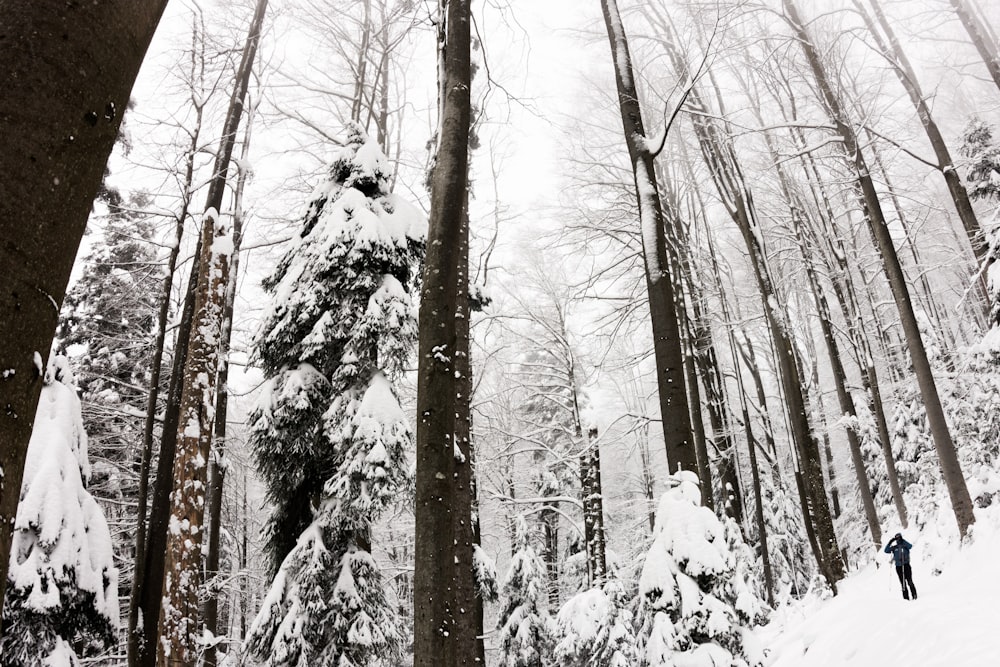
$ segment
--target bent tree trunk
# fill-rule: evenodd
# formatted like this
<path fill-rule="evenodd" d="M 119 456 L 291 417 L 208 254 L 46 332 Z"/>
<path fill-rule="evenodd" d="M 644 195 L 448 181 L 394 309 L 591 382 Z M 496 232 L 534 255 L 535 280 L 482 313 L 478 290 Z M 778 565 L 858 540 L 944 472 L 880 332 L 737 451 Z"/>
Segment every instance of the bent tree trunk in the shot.
<path fill-rule="evenodd" d="M 458 611 L 454 592 L 457 577 L 472 577 L 471 567 L 456 568 L 454 521 L 452 515 L 455 492 L 455 433 L 457 384 L 454 356 L 458 350 L 456 326 L 460 280 L 457 248 L 461 243 L 465 194 L 467 189 L 471 111 L 471 17 L 469 0 L 441 0 L 438 15 L 439 101 L 438 147 L 431 178 L 431 202 L 419 318 L 416 450 L 414 609 L 414 667 L 448 667 L 472 663 L 476 658 L 476 644 L 459 645 L 453 632 Z"/>
<path fill-rule="evenodd" d="M 916 319 L 908 289 L 868 166 L 862 153 L 855 134 L 828 77 L 819 55 L 800 18 L 794 0 L 782 0 L 787 16 L 816 79 L 823 104 L 830 115 L 842 140 L 846 159 L 852 164 L 865 206 L 869 228 L 880 253 L 898 311 L 916 377 L 920 390 L 946 487 L 949 493 L 960 534 L 964 537 L 975 520 L 971 498 L 960 466 Z"/>
<path fill-rule="evenodd" d="M 696 452 L 692 438 L 683 367 L 683 355 L 675 302 L 674 287 L 669 275 L 665 223 L 654 171 L 654 155 L 647 141 L 636 89 L 627 39 L 615 0 L 601 0 L 614 65 L 619 104 L 625 138 L 633 170 L 638 205 L 650 314 L 652 325 L 661 421 L 670 471 L 686 470 L 698 473 Z"/>
<path fill-rule="evenodd" d="M 98 3 L 67 3 L 61 0 L 28 2 L 0 1 L 0 60 L 3 64 L 0 124 L 3 128 L 4 149 L 0 154 L 0 336 L 0 592 L 1 600 L 5 591 L 13 528 L 20 493 L 25 458 L 47 358 L 69 276 L 81 238 L 139 68 L 167 0 L 140 2 L 109 0 Z"/>

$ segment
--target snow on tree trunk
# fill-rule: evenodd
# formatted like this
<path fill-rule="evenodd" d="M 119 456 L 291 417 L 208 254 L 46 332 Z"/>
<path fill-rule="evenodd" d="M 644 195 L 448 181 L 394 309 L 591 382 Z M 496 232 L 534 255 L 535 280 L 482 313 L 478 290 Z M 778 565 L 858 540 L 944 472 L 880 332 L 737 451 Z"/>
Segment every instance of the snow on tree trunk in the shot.
<path fill-rule="evenodd" d="M 691 424 L 683 370 L 683 355 L 674 292 L 674 283 L 668 274 L 665 221 L 655 178 L 654 156 L 645 134 L 637 90 L 634 82 L 627 38 L 616 1 L 602 0 L 602 8 L 615 67 L 617 89 L 624 134 L 632 165 L 638 208 L 654 347 L 661 421 L 670 469 L 697 470 L 697 458 L 691 432 Z"/>
<path fill-rule="evenodd" d="M 671 488 L 662 496 L 658 510 L 654 538 L 644 563 L 639 583 L 643 603 L 640 609 L 642 639 L 644 646 L 641 664 L 653 667 L 681 665 L 695 667 L 718 665 L 741 667 L 764 664 L 748 628 L 762 619 L 762 606 L 730 544 L 734 539 L 711 510 L 701 506 L 697 475 L 689 471 L 682 471 L 670 477 Z"/>
<path fill-rule="evenodd" d="M 86 434 L 83 427 L 80 403 L 66 357 L 54 357 L 45 377 L 28 451 L 8 573 L 8 588 L 4 604 L 4 634 L 0 642 L 0 653 L 4 667 L 33 667 L 42 663 L 61 667 L 78 664 L 73 646 L 84 648 L 86 657 L 114 646 L 119 618 L 117 587 L 118 572 L 114 565 L 111 535 L 99 505 L 84 487 L 89 471 Z"/>
<path fill-rule="evenodd" d="M 414 607 L 414 667 L 446 667 L 475 659 L 475 645 L 457 645 L 451 630 L 459 614 L 471 615 L 471 609 L 461 609 L 455 593 L 471 590 L 464 582 L 456 582 L 456 578 L 472 578 L 471 567 L 457 567 L 452 503 L 455 493 L 469 493 L 454 487 L 456 398 L 459 383 L 452 357 L 459 351 L 457 322 L 460 282 L 457 247 L 460 243 L 468 179 L 469 145 L 471 118 L 471 3 L 467 0 L 440 0 L 437 13 L 439 109 L 437 148 L 430 177 L 431 198 L 426 265 L 421 291 L 417 391 Z"/>
<path fill-rule="evenodd" d="M 207 270 L 199 274 L 193 333 L 189 346 L 181 404 L 181 430 L 173 470 L 174 489 L 171 495 L 171 511 L 169 523 L 157 662 L 161 665 L 187 665 L 195 661 L 199 650 L 200 620 L 198 593 L 201 583 L 201 548 L 203 536 L 207 470 L 215 408 L 215 389 L 219 364 L 221 331 L 232 240 L 229 230 L 219 219 L 218 211 L 211 209 L 204 214 L 202 237 L 203 248 L 208 250 Z"/>

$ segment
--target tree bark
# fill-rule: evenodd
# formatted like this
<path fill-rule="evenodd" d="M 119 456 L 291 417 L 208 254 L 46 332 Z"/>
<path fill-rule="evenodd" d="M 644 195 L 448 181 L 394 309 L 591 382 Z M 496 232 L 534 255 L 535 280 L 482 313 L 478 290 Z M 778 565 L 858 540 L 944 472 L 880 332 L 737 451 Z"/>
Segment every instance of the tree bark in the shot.
<path fill-rule="evenodd" d="M 600 0 L 610 43 L 624 133 L 634 177 L 638 205 L 648 297 L 653 336 L 661 421 L 670 471 L 687 470 L 697 473 L 697 457 L 691 437 L 691 425 L 684 380 L 683 355 L 675 302 L 673 283 L 669 275 L 665 222 L 655 176 L 653 150 L 648 143 L 642 119 L 627 40 L 616 0 Z"/>
<path fill-rule="evenodd" d="M 214 448 L 210 457 L 207 508 L 208 547 L 205 565 L 206 583 L 204 613 L 204 625 L 211 637 L 216 637 L 218 632 L 219 589 L 216 581 L 218 577 L 220 560 L 223 500 L 228 463 L 225 458 L 227 435 L 229 358 L 239 265 L 239 254 L 243 236 L 243 194 L 247 176 L 246 170 L 240 169 L 234 199 L 233 228 L 233 250 L 231 262 L 231 274 L 226 287 L 223 315 L 217 395 L 215 403 Z M 252 119 L 248 118 L 241 151 L 241 158 L 246 161 L 249 151 L 252 123 Z M 215 667 L 217 652 L 214 644 L 205 651 L 204 663 L 205 667 Z"/>
<path fill-rule="evenodd" d="M 168 534 L 162 593 L 163 600 L 158 632 L 157 665 L 161 667 L 182 667 L 198 660 L 200 631 L 198 598 L 201 570 L 201 546 L 203 538 L 207 464 L 210 458 L 217 375 L 219 370 L 226 292 L 230 276 L 234 240 L 220 216 L 228 173 L 268 1 L 258 0 L 249 28 L 224 125 L 221 143 L 207 197 L 201 232 L 201 248 L 192 333 L 188 346 L 180 405 L 181 429 L 174 462 L 170 522 L 172 528 Z"/>
<path fill-rule="evenodd" d="M 600 452 L 597 428 L 592 428 L 587 431 L 586 441 L 587 445 L 580 458 L 581 478 L 581 491 L 583 503 L 584 526 L 589 582 L 591 588 L 601 587 L 607 576 L 606 543 L 603 510 L 603 502 L 600 463 Z"/>
<path fill-rule="evenodd" d="M 468 181 L 469 140 L 471 123 L 470 0 L 441 0 L 438 16 L 439 97 L 440 112 L 437 153 L 431 177 L 431 203 L 419 319 L 419 352 L 416 445 L 414 620 L 414 667 L 446 667 L 473 662 L 476 658 L 475 644 L 458 645 L 454 633 L 457 611 L 454 589 L 457 576 L 471 575 L 471 568 L 456 568 L 453 508 L 455 501 L 455 433 L 457 384 L 454 357 L 458 349 L 456 322 L 459 306 L 460 271 L 456 246 L 461 244 L 464 202 Z"/>
<path fill-rule="evenodd" d="M 786 13 L 816 79 L 822 100 L 840 135 L 847 158 L 853 166 L 865 206 L 869 227 L 879 250 L 899 314 L 914 370 L 920 389 L 943 476 L 950 498 L 960 533 L 964 538 L 975 519 L 971 498 L 963 476 L 916 319 L 905 280 L 868 166 L 858 144 L 856 135 L 849 123 L 818 54 L 799 16 L 794 0 L 782 0 Z"/>
<path fill-rule="evenodd" d="M 473 501 L 474 481 L 471 401 L 473 389 L 470 336 L 469 233 L 469 220 L 468 207 L 469 193 L 467 188 L 463 208 L 463 221 L 458 247 L 458 286 L 456 320 L 455 366 L 456 380 L 454 497 L 451 510 L 454 523 L 455 565 L 455 612 L 452 639 L 457 647 L 476 647 L 471 659 L 464 656 L 459 663 L 480 664 L 480 656 L 486 654 L 478 624 L 483 602 L 477 594 L 478 585 L 475 578 L 474 543 L 476 535 Z"/>
<path fill-rule="evenodd" d="M 31 435 L 44 371 L 71 268 L 141 63 L 167 0 L 138 3 L 122 0 L 93 3 L 70 3 L 48 0 L 27 3 L 5 0 L 0 3 L 0 59 L 4 64 L 0 102 L 0 124 L 4 129 L 4 149 L 0 155 L 0 343 L 0 510 L 0 600 L 5 592 L 12 537 L 28 444 Z"/>
<path fill-rule="evenodd" d="M 178 326 L 166 407 L 164 414 L 159 455 L 145 543 L 145 557 L 142 567 L 143 577 L 130 601 L 129 661 L 131 667 L 152 667 L 156 660 L 156 641 L 158 629 L 166 548 L 167 528 L 170 511 L 170 497 L 173 481 L 173 467 L 176 451 L 184 368 L 193 320 L 197 278 L 199 271 L 201 240 L 199 235 Z"/>

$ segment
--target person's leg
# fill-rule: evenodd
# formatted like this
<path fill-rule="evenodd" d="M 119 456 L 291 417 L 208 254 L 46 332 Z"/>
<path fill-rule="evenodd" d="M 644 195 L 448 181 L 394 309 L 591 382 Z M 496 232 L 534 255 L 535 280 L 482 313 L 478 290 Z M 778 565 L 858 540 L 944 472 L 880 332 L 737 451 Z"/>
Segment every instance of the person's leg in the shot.
<path fill-rule="evenodd" d="M 906 582 L 908 585 L 913 599 L 917 599 L 917 593 L 914 585 L 912 579 L 912 571 L 911 566 L 908 562 L 903 568 Z"/>
<path fill-rule="evenodd" d="M 904 569 L 905 566 L 897 565 L 895 569 L 901 585 L 902 590 L 903 598 L 909 600 L 909 595 L 907 590 Z"/>

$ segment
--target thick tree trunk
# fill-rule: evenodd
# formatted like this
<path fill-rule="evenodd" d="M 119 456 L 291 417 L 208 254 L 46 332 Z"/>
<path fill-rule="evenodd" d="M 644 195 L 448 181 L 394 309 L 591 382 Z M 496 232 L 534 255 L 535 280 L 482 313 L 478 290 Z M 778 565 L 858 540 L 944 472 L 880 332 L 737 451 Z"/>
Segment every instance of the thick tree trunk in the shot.
<path fill-rule="evenodd" d="M 206 595 L 204 610 L 204 625 L 210 636 L 216 637 L 219 629 L 218 614 L 220 589 L 216 580 L 219 574 L 222 524 L 222 508 L 228 462 L 225 457 L 227 434 L 229 357 L 239 266 L 239 253 L 243 236 L 243 215 L 242 200 L 247 174 L 245 170 L 240 170 L 234 197 L 233 230 L 233 250 L 231 262 L 231 275 L 226 288 L 223 317 L 217 394 L 215 404 L 214 447 L 210 457 L 207 508 L 208 547 L 205 565 Z M 249 152 L 252 120 L 248 118 L 242 149 L 241 159 L 246 160 Z M 216 647 L 206 649 L 204 660 L 205 667 L 216 667 Z"/>
<path fill-rule="evenodd" d="M 794 0 L 782 0 L 786 13 L 816 79 L 823 102 L 831 116 L 842 140 L 847 159 L 852 163 L 864 201 L 870 229 L 879 249 L 898 311 L 915 373 L 920 389 L 943 476 L 951 501 L 960 533 L 964 537 L 975 520 L 971 498 L 963 476 L 916 319 L 905 280 L 868 166 L 858 144 L 856 136 L 828 79 L 825 68 L 799 16 Z"/>
<path fill-rule="evenodd" d="M 3 64 L 0 124 L 3 128 L 4 149 L 0 154 L 0 343 L 0 404 L 4 405 L 0 416 L 0 600 L 5 592 L 12 537 L 27 450 L 50 347 L 73 262 L 136 76 L 167 0 L 137 2 L 114 0 L 98 3 L 69 3 L 53 0 L 30 2 L 0 1 L 0 60 Z"/>
<path fill-rule="evenodd" d="M 591 588 L 601 587 L 607 576 L 606 543 L 603 512 L 603 503 L 600 464 L 600 453 L 597 428 L 592 428 L 587 431 L 586 446 L 580 458 L 581 480 L 581 490 L 583 505 L 584 531 L 587 558 L 589 583 Z"/>
<path fill-rule="evenodd" d="M 201 245 L 192 334 L 188 345 L 180 407 L 181 424 L 173 470 L 170 522 L 173 529 L 168 533 L 157 647 L 157 665 L 161 667 L 191 665 L 199 655 L 201 631 L 198 598 L 202 568 L 201 547 L 203 538 L 207 464 L 210 459 L 217 378 L 219 367 L 227 286 L 229 282 L 234 241 L 231 230 L 226 229 L 220 215 L 231 160 L 268 1 L 258 0 L 249 28 L 224 125 L 221 143 L 207 197 L 201 232 Z"/>
<path fill-rule="evenodd" d="M 438 17 L 439 94 L 440 114 L 436 160 L 431 175 L 431 205 L 419 317 L 419 354 L 416 444 L 414 622 L 414 667 L 447 667 L 473 663 L 477 656 L 475 644 L 457 644 L 454 632 L 459 612 L 454 592 L 457 577 L 472 576 L 471 568 L 457 568 L 453 514 L 455 502 L 455 433 L 457 383 L 453 358 L 458 349 L 456 318 L 459 312 L 460 271 L 456 249 L 461 242 L 468 170 L 471 106 L 470 27 L 470 0 L 448 0 L 441 2 Z"/>
<path fill-rule="evenodd" d="M 218 212 L 213 208 L 204 217 L 201 264 L 209 269 L 199 273 L 192 335 L 188 348 L 180 410 L 183 429 L 179 435 L 173 470 L 174 488 L 171 494 L 170 524 L 177 527 L 168 532 L 163 588 L 163 607 L 160 618 L 157 664 L 161 667 L 180 667 L 194 663 L 198 659 L 200 631 L 198 600 L 202 567 L 201 548 L 204 525 L 204 506 L 206 490 L 206 464 L 209 458 L 217 372 L 223 303 L 229 256 L 210 250 L 216 244 L 232 243 L 228 232 L 218 218 Z"/>
<path fill-rule="evenodd" d="M 687 470 L 697 473 L 697 457 L 691 437 L 691 425 L 685 389 L 681 340 L 676 311 L 673 283 L 669 275 L 665 222 L 655 176 L 653 152 L 646 139 L 627 39 L 615 0 L 600 0 L 610 43 L 624 133 L 632 167 L 637 197 L 650 313 L 653 335 L 661 420 L 670 471 Z"/>
<path fill-rule="evenodd" d="M 162 598 L 162 585 L 166 552 L 167 529 L 170 510 L 170 495 L 173 483 L 173 467 L 176 451 L 184 368 L 193 320 L 201 241 L 199 236 L 178 325 L 166 407 L 164 414 L 157 470 L 150 509 L 142 572 L 144 576 L 138 582 L 130 603 L 129 667 L 152 667 L 156 660 L 156 642 Z"/>
<path fill-rule="evenodd" d="M 475 536 L 473 498 L 474 482 L 471 402 L 473 387 L 470 338 L 469 257 L 468 189 L 465 195 L 463 222 L 458 245 L 458 286 L 456 320 L 456 337 L 454 366 L 456 371 L 454 494 L 451 510 L 454 523 L 455 565 L 456 570 L 454 590 L 455 610 L 452 639 L 457 647 L 474 647 L 474 656 L 470 659 L 463 658 L 469 664 L 479 664 L 479 658 L 485 651 L 478 626 L 478 612 L 482 607 L 482 601 L 477 594 L 477 584 L 474 574 L 474 542 Z"/>

